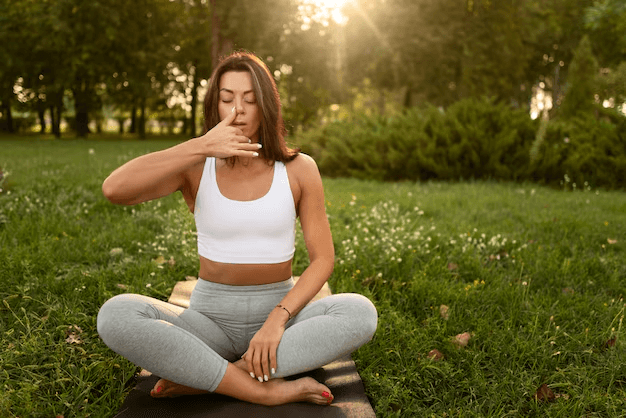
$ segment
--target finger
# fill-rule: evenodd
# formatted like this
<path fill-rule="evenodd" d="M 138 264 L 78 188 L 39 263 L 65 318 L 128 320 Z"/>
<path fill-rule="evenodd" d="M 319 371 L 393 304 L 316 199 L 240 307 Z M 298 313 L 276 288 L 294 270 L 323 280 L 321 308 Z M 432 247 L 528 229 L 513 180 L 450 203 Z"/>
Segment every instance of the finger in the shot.
<path fill-rule="evenodd" d="M 270 374 L 269 359 L 269 352 L 265 351 L 264 351 L 261 358 L 261 365 L 263 373 L 263 377 L 264 381 L 268 381 L 269 379 Z"/>
<path fill-rule="evenodd" d="M 223 131 L 225 135 L 230 135 L 238 140 L 241 140 L 240 137 L 245 138 L 245 142 L 249 142 L 249 138 L 243 135 L 243 131 L 239 128 L 235 126 L 232 126 L 226 125 L 224 131 Z M 225 119 L 219 123 L 223 123 L 227 121 L 227 119 Z"/>
<path fill-rule="evenodd" d="M 256 378 L 254 371 L 252 359 L 252 355 L 248 353 L 248 351 L 246 351 L 246 353 L 242 357 L 245 361 L 246 362 L 247 370 L 251 377 L 254 379 Z"/>
<path fill-rule="evenodd" d="M 261 365 L 261 351 L 259 350 L 255 350 L 254 355 L 253 361 L 254 373 L 257 379 L 261 382 L 263 382 L 263 373 Z"/>
<path fill-rule="evenodd" d="M 235 107 L 233 107 L 231 112 L 217 125 L 228 126 L 232 124 L 232 123 L 235 119 L 237 115 L 237 112 L 235 111 Z"/>
<path fill-rule="evenodd" d="M 271 376 L 272 376 L 276 373 L 277 365 L 277 357 L 276 355 L 277 347 L 272 347 L 269 352 L 270 368 Z"/>
<path fill-rule="evenodd" d="M 253 144 L 245 143 L 241 143 L 237 145 L 236 144 L 237 149 L 247 151 L 257 151 L 261 149 L 262 147 L 261 148 L 260 144 L 252 143 Z"/>
<path fill-rule="evenodd" d="M 234 150 L 229 153 L 230 156 L 237 157 L 256 158 L 260 156 L 259 152 L 255 151 L 250 151 L 243 149 L 239 149 L 241 150 Z"/>
<path fill-rule="evenodd" d="M 255 151 L 241 151 L 237 153 L 234 155 L 242 157 L 255 158 L 259 157 L 259 153 Z"/>
<path fill-rule="evenodd" d="M 244 136 L 242 131 L 240 130 L 238 130 L 234 132 L 234 136 L 233 139 L 238 142 L 250 144 L 252 142 L 251 141 L 248 137 Z"/>

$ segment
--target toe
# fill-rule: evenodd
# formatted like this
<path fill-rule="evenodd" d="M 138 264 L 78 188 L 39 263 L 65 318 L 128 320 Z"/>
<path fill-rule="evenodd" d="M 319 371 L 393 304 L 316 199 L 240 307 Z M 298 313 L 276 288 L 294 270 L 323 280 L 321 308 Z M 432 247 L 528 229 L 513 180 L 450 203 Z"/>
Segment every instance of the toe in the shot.
<path fill-rule="evenodd" d="M 156 398 L 161 397 L 163 397 L 164 394 L 163 389 L 164 389 L 163 386 L 162 386 L 157 383 L 150 393 L 151 396 Z"/>

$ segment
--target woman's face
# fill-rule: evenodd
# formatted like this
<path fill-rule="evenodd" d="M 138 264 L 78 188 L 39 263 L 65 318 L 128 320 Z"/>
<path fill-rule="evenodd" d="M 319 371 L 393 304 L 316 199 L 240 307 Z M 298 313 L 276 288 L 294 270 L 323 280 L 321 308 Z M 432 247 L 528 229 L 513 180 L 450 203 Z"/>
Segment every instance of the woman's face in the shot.
<path fill-rule="evenodd" d="M 248 137 L 254 142 L 258 142 L 260 122 L 260 110 L 253 89 L 251 76 L 249 72 L 243 71 L 230 71 L 223 74 L 220 79 L 219 88 L 218 108 L 220 120 L 222 120 L 229 115 L 234 107 L 237 115 L 232 125 L 237 127 L 243 131 L 243 135 Z"/>

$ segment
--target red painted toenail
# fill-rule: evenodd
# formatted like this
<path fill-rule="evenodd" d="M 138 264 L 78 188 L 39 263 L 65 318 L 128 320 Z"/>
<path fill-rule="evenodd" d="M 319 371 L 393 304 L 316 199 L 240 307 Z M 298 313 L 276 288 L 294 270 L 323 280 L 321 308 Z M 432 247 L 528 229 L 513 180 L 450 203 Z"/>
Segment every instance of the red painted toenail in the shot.
<path fill-rule="evenodd" d="M 322 394 L 323 397 L 328 398 L 330 397 L 330 394 L 328 392 L 324 391 Z"/>
<path fill-rule="evenodd" d="M 162 391 L 162 387 L 158 387 L 156 390 L 157 393 L 160 393 Z"/>

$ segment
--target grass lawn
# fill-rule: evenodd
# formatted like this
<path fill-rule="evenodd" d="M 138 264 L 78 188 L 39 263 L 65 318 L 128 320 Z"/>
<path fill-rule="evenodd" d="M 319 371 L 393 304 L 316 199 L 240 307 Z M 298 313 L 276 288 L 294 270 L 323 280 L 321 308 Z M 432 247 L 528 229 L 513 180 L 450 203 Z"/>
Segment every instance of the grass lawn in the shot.
<path fill-rule="evenodd" d="M 379 310 L 379 325 L 374 340 L 353 355 L 378 417 L 498 417 L 513 416 L 560 417 L 626 417 L 626 347 L 622 326 L 625 304 L 626 193 L 599 190 L 567 191 L 550 189 L 531 184 L 465 183 L 408 183 L 386 184 L 345 179 L 325 179 L 327 210 L 333 230 L 337 261 L 330 283 L 334 292 L 356 291 L 371 298 Z M 113 206 L 101 196 L 101 182 L 114 168 L 135 156 L 175 144 L 171 141 L 102 140 L 98 141 L 18 139 L 0 139 L 0 166 L 8 173 L 0 200 L 0 417 L 113 416 L 132 385 L 137 368 L 108 349 L 97 336 L 96 315 L 100 306 L 116 293 L 137 292 L 165 300 L 176 282 L 198 273 L 193 218 L 178 195 L 132 207 Z M 299 274 L 306 265 L 306 252 L 299 232 L 294 273 Z M 556 397 L 550 402 L 535 399 L 535 393 L 545 383 Z M 464 333 L 470 340 L 464 348 L 455 343 L 455 336 Z M 428 358 L 434 348 L 444 356 L 439 361 Z"/>

